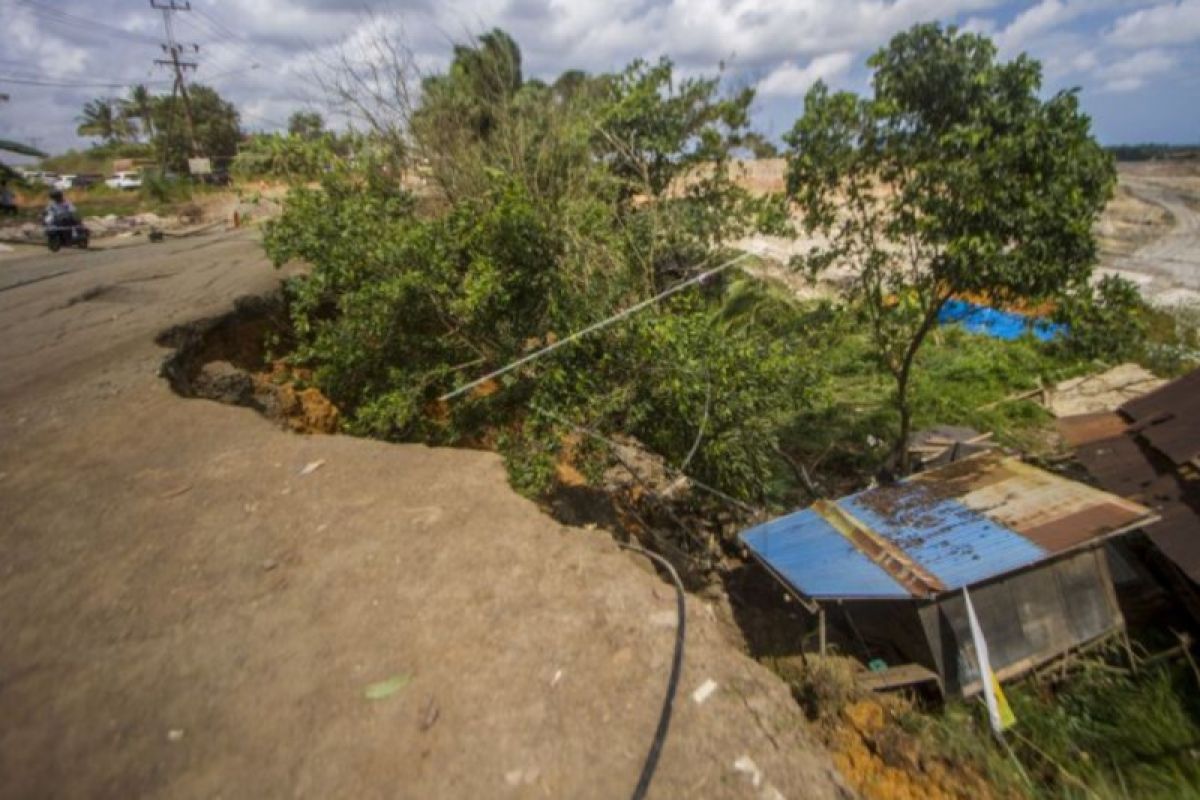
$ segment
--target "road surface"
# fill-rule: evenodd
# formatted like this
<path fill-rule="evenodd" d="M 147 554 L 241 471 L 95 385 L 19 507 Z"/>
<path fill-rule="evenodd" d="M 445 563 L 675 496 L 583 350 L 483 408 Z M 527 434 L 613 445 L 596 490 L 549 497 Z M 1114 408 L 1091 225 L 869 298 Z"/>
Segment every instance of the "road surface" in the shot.
<path fill-rule="evenodd" d="M 673 590 L 640 559 L 617 548 L 606 533 L 563 527 L 511 491 L 495 454 L 286 433 L 252 411 L 174 396 L 156 373 L 164 353 L 152 340 L 167 326 L 226 311 L 237 295 L 269 291 L 279 282 L 250 231 L 88 253 L 35 254 L 0 262 L 0 640 L 0 797 L 315 797 L 627 797 L 634 787 L 657 723 L 671 658 L 675 623 Z M 787 798 L 844 796 L 826 754 L 814 744 L 785 684 L 736 648 L 737 633 L 721 600 L 691 597 L 684 678 L 651 797 L 767 797 L 768 787 Z M 733 762 L 747 755 L 762 773 L 758 787 Z M 719 689 L 701 705 L 690 694 L 710 678 Z"/>

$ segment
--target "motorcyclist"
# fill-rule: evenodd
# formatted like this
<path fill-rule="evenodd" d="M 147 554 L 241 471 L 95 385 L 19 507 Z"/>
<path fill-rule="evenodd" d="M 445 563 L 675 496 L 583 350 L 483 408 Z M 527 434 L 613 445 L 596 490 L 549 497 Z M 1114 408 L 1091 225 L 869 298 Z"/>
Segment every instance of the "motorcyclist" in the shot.
<path fill-rule="evenodd" d="M 72 203 L 66 200 L 62 191 L 57 189 L 50 192 L 50 202 L 45 211 L 43 220 L 46 227 L 63 227 L 78 224 L 76 208 Z"/>
<path fill-rule="evenodd" d="M 14 215 L 18 213 L 18 208 L 15 201 L 15 197 L 6 180 L 0 183 L 0 213 Z"/>

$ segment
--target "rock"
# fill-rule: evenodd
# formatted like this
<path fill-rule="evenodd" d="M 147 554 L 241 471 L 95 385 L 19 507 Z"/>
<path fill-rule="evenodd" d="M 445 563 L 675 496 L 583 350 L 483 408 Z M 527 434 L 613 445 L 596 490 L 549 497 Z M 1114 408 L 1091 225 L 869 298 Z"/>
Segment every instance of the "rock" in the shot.
<path fill-rule="evenodd" d="M 227 361 L 217 361 L 204 364 L 193 383 L 192 387 L 197 396 L 234 405 L 250 405 L 254 394 L 254 384 L 251 376 Z"/>

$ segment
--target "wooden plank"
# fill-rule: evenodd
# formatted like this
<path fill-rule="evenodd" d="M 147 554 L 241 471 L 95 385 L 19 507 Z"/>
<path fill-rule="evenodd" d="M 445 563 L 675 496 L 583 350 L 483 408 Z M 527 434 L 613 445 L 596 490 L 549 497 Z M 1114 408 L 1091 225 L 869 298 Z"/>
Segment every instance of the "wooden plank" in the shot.
<path fill-rule="evenodd" d="M 856 675 L 856 681 L 859 685 L 872 691 L 887 691 L 931 682 L 940 683 L 939 675 L 926 667 L 918 664 L 911 663 L 892 667 L 879 671 L 868 671 Z"/>

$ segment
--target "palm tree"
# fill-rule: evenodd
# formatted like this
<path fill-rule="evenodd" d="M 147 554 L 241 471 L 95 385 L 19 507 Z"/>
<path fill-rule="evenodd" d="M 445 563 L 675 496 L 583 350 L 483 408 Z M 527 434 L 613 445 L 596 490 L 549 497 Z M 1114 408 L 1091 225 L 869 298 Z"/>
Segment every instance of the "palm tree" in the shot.
<path fill-rule="evenodd" d="M 77 129 L 77 134 L 83 136 L 97 136 L 107 142 L 113 141 L 116 135 L 115 114 L 112 102 L 105 98 L 97 98 L 86 103 L 80 115 L 77 119 L 80 123 Z"/>
<path fill-rule="evenodd" d="M 76 132 L 82 136 L 97 136 L 107 143 L 126 141 L 135 137 L 136 129 L 127 112 L 128 102 L 118 99 L 99 98 L 86 102 L 81 114 L 77 119 L 80 123 Z"/>
<path fill-rule="evenodd" d="M 154 133 L 154 125 L 153 121 L 154 99 L 145 85 L 139 84 L 130 89 L 129 98 L 126 102 L 129 115 L 138 119 L 141 131 L 146 141 L 152 140 Z"/>

